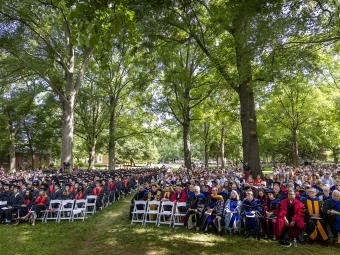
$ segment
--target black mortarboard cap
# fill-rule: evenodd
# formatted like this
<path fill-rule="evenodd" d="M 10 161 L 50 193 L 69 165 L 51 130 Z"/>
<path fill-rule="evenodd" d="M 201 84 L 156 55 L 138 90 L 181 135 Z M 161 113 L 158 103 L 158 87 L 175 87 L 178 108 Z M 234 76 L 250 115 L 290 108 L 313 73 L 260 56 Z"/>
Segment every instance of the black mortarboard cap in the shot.
<path fill-rule="evenodd" d="M 281 182 L 277 181 L 273 182 L 273 185 L 277 184 L 280 188 L 281 184 Z"/>
<path fill-rule="evenodd" d="M 3 186 L 8 186 L 8 187 L 12 185 L 11 183 L 7 181 L 8 182 L 3 182 Z"/>
<path fill-rule="evenodd" d="M 41 190 L 42 190 L 46 191 L 48 188 L 46 185 L 42 185 L 38 188 Z"/>

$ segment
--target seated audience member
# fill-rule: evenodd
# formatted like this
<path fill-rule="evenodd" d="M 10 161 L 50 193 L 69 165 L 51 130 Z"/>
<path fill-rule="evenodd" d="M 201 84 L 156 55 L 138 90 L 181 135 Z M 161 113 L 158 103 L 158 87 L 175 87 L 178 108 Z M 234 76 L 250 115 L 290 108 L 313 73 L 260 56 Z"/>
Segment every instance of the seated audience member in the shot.
<path fill-rule="evenodd" d="M 326 173 L 325 171 L 325 175 L 321 177 L 321 182 L 322 180 L 323 184 L 326 184 L 331 187 L 332 185 L 333 187 L 334 183 L 333 179 L 330 174 L 331 173 L 327 171 Z"/>
<path fill-rule="evenodd" d="M 54 182 L 54 188 L 52 192 L 48 193 L 47 194 L 51 200 L 58 200 L 63 198 L 61 198 L 62 196 L 62 190 L 60 189 L 60 185 L 57 181 L 55 184 Z"/>
<path fill-rule="evenodd" d="M 207 198 L 210 197 L 211 194 L 210 194 L 209 190 L 210 186 L 208 185 L 202 185 L 201 188 L 201 193 L 207 197 Z"/>
<path fill-rule="evenodd" d="M 84 199 L 85 198 L 87 198 L 87 196 L 93 195 L 93 190 L 91 186 L 90 186 L 88 181 L 86 180 L 87 181 L 83 181 Z"/>
<path fill-rule="evenodd" d="M 158 188 L 158 185 L 155 183 L 154 182 L 151 186 L 151 190 L 150 191 L 145 193 L 143 199 L 147 201 L 160 201 L 161 199 L 161 192 Z M 151 220 L 155 220 L 157 216 L 156 214 L 151 214 L 150 217 Z M 150 208 L 152 210 L 156 210 L 158 206 L 156 205 L 151 205 Z"/>
<path fill-rule="evenodd" d="M 337 243 L 340 244 L 340 191 L 336 190 L 335 189 L 332 193 L 332 198 L 327 200 L 324 204 L 324 208 L 323 209 L 325 217 L 327 223 L 330 227 L 334 237 L 338 236 L 337 237 Z"/>
<path fill-rule="evenodd" d="M 92 191 L 94 193 L 92 194 L 97 196 L 96 203 L 96 210 L 100 210 L 103 206 L 103 187 L 101 186 L 101 182 L 100 180 L 96 180 L 95 185 L 95 186 Z"/>
<path fill-rule="evenodd" d="M 274 193 L 275 200 L 276 199 L 282 200 L 286 198 L 285 197 L 283 194 L 283 190 L 282 192 L 280 188 L 278 185 L 274 185 L 273 189 Z"/>
<path fill-rule="evenodd" d="M 169 183 L 166 183 L 162 192 L 161 193 L 161 201 L 170 201 L 171 197 L 171 192 L 172 194 L 171 190 L 170 185 Z"/>
<path fill-rule="evenodd" d="M 192 216 L 195 216 L 196 222 L 196 229 L 197 231 L 201 228 L 202 224 L 204 211 L 206 207 L 207 200 L 205 196 L 201 193 L 200 192 L 200 187 L 198 186 L 194 186 L 193 190 L 194 192 L 194 196 L 190 200 L 189 204 L 187 201 L 187 212 L 184 221 L 184 226 L 188 227 L 187 228 L 187 229 L 191 229 L 192 228 L 192 224 L 188 224 L 189 218 L 189 216 L 192 221 Z"/>
<path fill-rule="evenodd" d="M 65 187 L 64 190 L 61 195 L 61 198 L 62 200 L 73 199 L 73 194 L 74 194 L 70 189 L 70 185 L 68 182 L 66 185 L 65 183 Z"/>
<path fill-rule="evenodd" d="M 324 185 L 322 181 L 319 179 L 317 180 L 316 180 L 314 185 L 312 185 L 312 188 L 315 188 L 317 191 L 316 196 L 318 196 L 322 194 L 323 193 L 323 189 L 322 189 Z"/>
<path fill-rule="evenodd" d="M 83 186 L 82 184 L 78 184 L 80 185 L 76 188 L 78 189 L 74 191 L 74 199 L 78 200 L 81 199 L 85 199 L 86 197 L 85 190 L 84 192 Z"/>
<path fill-rule="evenodd" d="M 272 187 L 273 181 L 273 179 L 271 179 L 269 174 L 266 174 L 264 180 L 266 183 L 267 187 L 270 187 L 268 188 Z"/>
<path fill-rule="evenodd" d="M 49 205 L 50 201 L 50 200 L 46 193 L 46 188 L 47 187 L 44 186 L 40 187 L 39 195 L 37 196 L 33 202 L 32 208 L 31 209 L 29 213 L 25 216 L 20 219 L 23 220 L 27 220 L 30 216 L 33 227 L 35 225 L 35 221 L 40 212 L 47 209 Z"/>
<path fill-rule="evenodd" d="M 271 236 L 274 241 L 276 240 L 277 232 L 277 218 L 279 207 L 281 201 L 279 199 L 275 199 L 274 195 L 274 191 L 267 191 L 267 195 L 268 197 L 265 202 L 264 205 L 264 216 L 263 220 L 264 238 L 267 239 Z"/>
<path fill-rule="evenodd" d="M 108 180 L 108 185 L 110 192 L 110 203 L 113 203 L 119 195 L 118 191 L 117 193 L 115 189 L 115 184 L 112 177 L 111 176 Z"/>
<path fill-rule="evenodd" d="M 214 231 L 218 233 L 218 235 L 221 235 L 221 222 L 224 206 L 224 201 L 222 196 L 218 194 L 218 189 L 219 188 L 215 187 L 212 190 L 212 192 L 208 207 L 204 214 L 204 219 L 203 230 L 206 234 L 208 231 L 209 224 L 213 227 Z"/>
<path fill-rule="evenodd" d="M 322 201 L 316 196 L 317 192 L 315 188 L 310 188 L 307 192 L 308 196 L 301 201 L 305 204 L 304 205 L 306 210 L 305 215 L 306 230 L 309 244 L 313 244 L 316 238 L 319 234 L 323 241 L 322 244 L 325 246 L 329 245 L 328 244 L 328 240 L 326 224 L 322 218 L 323 211 L 322 210 Z"/>
<path fill-rule="evenodd" d="M 20 187 L 16 185 L 14 185 L 13 191 L 10 196 L 10 198 L 7 204 L 7 210 L 4 211 L 5 215 L 5 224 L 8 225 L 11 223 L 12 215 L 12 214 L 17 212 L 22 202 L 22 197 L 20 193 Z"/>
<path fill-rule="evenodd" d="M 131 200 L 130 208 L 129 219 L 130 220 L 132 220 L 132 212 L 134 208 L 135 201 L 140 201 L 145 199 L 145 195 L 146 191 L 143 185 L 140 185 L 139 187 L 139 191 L 135 194 Z M 137 205 L 140 206 L 136 208 L 139 210 L 142 210 L 143 205 Z"/>
<path fill-rule="evenodd" d="M 102 183 L 103 202 L 103 208 L 105 208 L 109 205 L 110 201 L 110 189 L 107 183 L 107 180 L 103 179 L 105 180 L 102 180 L 101 185 Z"/>
<path fill-rule="evenodd" d="M 6 204 L 4 204 L 0 205 L 0 219 L 4 219 L 5 217 L 5 213 L 6 209 L 4 208 L 8 208 L 7 207 L 7 203 L 8 205 L 10 201 L 10 198 L 13 192 L 10 189 L 10 184 L 8 183 L 4 183 L 3 186 L 3 190 L 0 194 L 0 201 Z"/>
<path fill-rule="evenodd" d="M 323 193 L 320 197 L 320 198 L 323 202 L 324 203 L 329 199 L 333 198 L 332 197 L 332 195 L 330 193 L 330 187 L 328 185 L 324 185 L 326 186 L 323 186 L 322 191 L 323 189 Z"/>
<path fill-rule="evenodd" d="M 186 200 L 187 206 L 189 205 L 194 198 L 195 196 L 194 188 L 195 186 L 191 184 L 188 184 L 187 182 L 186 191 L 186 195 L 187 193 Z"/>
<path fill-rule="evenodd" d="M 27 188 L 23 197 L 22 200 L 21 204 L 18 210 L 18 215 L 16 223 L 12 224 L 15 226 L 19 224 L 20 223 L 20 219 L 29 213 L 32 206 L 33 200 L 32 194 L 30 189 L 28 188 Z"/>
<path fill-rule="evenodd" d="M 240 232 L 241 224 L 241 219 L 240 214 L 242 202 L 240 201 L 238 192 L 236 190 L 232 190 L 231 192 L 230 199 L 227 200 L 225 204 L 224 212 L 225 218 L 224 216 L 225 224 L 225 229 L 231 236 L 235 233 L 239 233 Z"/>
<path fill-rule="evenodd" d="M 299 238 L 299 243 L 304 244 L 303 230 L 304 228 L 304 207 L 303 203 L 296 199 L 296 193 L 290 189 L 288 192 L 288 198 L 281 201 L 281 208 L 278 217 L 277 221 L 278 227 L 278 237 L 279 235 L 282 241 L 287 233 L 290 238 Z"/>
<path fill-rule="evenodd" d="M 259 189 L 256 191 L 256 195 L 257 194 L 255 198 L 259 200 L 261 205 L 265 205 L 264 204 L 267 198 L 263 189 Z"/>
<path fill-rule="evenodd" d="M 171 197 L 171 201 L 174 202 L 186 202 L 186 199 L 187 195 L 185 191 L 183 189 L 181 184 L 176 184 L 176 188 L 175 192 L 172 193 Z"/>
<path fill-rule="evenodd" d="M 330 189 L 331 191 L 336 190 L 340 191 L 340 181 L 336 181 L 334 185 L 333 186 L 332 185 Z"/>
<path fill-rule="evenodd" d="M 260 219 L 259 219 L 261 216 L 262 208 L 261 204 L 259 200 L 253 197 L 253 192 L 251 191 L 247 191 L 246 193 L 246 197 L 243 201 L 242 205 L 245 218 L 245 233 L 244 237 L 247 238 L 249 237 L 251 232 L 253 232 L 254 233 L 257 240 L 260 240 L 260 230 L 261 232 Z"/>
<path fill-rule="evenodd" d="M 262 181 L 261 176 L 259 173 L 256 178 L 255 180 L 254 178 L 254 184 L 255 186 L 259 186 L 263 180 Z"/>

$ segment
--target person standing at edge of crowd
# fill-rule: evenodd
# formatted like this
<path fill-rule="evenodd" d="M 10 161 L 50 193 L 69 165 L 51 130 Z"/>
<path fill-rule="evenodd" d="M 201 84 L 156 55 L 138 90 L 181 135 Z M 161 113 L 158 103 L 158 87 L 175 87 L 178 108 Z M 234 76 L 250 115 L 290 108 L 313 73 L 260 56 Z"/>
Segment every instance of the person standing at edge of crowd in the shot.
<path fill-rule="evenodd" d="M 245 180 L 247 181 L 251 173 L 251 168 L 249 164 L 248 163 L 247 161 L 243 166 L 244 176 L 245 174 Z"/>

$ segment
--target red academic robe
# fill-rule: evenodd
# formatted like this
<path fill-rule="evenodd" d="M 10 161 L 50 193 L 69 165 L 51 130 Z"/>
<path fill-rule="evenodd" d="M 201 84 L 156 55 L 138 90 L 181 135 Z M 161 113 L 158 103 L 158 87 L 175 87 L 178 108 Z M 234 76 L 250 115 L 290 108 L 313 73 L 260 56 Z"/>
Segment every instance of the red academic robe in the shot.
<path fill-rule="evenodd" d="M 172 202 L 176 201 L 181 202 L 186 202 L 186 192 L 183 190 L 182 190 L 180 195 L 179 196 L 177 191 L 173 192 L 171 196 L 171 200 Z"/>
<path fill-rule="evenodd" d="M 84 193 L 86 192 L 80 191 L 78 192 L 76 192 L 74 198 L 75 199 L 77 200 L 85 198 L 84 197 Z"/>
<path fill-rule="evenodd" d="M 93 188 L 93 195 L 95 195 L 99 196 L 101 194 L 102 190 L 102 186 L 97 187 Z"/>
<path fill-rule="evenodd" d="M 300 229 L 304 229 L 304 207 L 303 203 L 296 199 L 294 199 L 292 203 L 294 206 L 294 214 L 291 221 L 295 221 L 295 225 Z M 281 206 L 280 211 L 278 215 L 277 222 L 277 228 L 278 236 L 280 236 L 284 228 L 284 216 L 288 217 L 287 216 L 290 201 L 288 198 L 281 201 Z M 298 238 L 299 233 L 298 232 L 295 228 L 289 228 L 288 231 L 288 235 L 292 238 Z"/>
<path fill-rule="evenodd" d="M 115 183 L 113 182 L 109 182 L 108 184 L 110 191 L 113 191 L 114 189 Z"/>

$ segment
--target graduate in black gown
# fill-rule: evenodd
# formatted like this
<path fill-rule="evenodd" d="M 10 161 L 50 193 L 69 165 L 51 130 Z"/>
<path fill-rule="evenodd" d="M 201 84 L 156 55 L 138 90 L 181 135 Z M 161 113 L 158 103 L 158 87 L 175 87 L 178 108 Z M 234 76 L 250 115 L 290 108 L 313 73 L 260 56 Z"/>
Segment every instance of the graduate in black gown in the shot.
<path fill-rule="evenodd" d="M 0 201 L 2 202 L 0 206 L 0 219 L 5 219 L 5 212 L 7 209 L 7 204 L 9 204 L 11 195 L 13 193 L 10 189 L 10 185 L 12 185 L 8 182 L 4 183 L 3 184 L 3 190 L 1 194 L 0 195 Z"/>
<path fill-rule="evenodd" d="M 32 206 L 33 200 L 31 189 L 27 188 L 25 193 L 23 197 L 22 196 L 22 201 L 20 206 L 18 210 L 18 217 L 16 223 L 14 224 L 15 226 L 19 224 L 20 222 L 21 217 L 23 217 L 29 213 Z"/>
<path fill-rule="evenodd" d="M 25 216 L 19 219 L 22 220 L 27 220 L 30 218 L 31 218 L 32 226 L 36 225 L 35 224 L 35 221 L 40 212 L 47 209 L 50 203 L 50 199 L 47 195 L 46 193 L 47 187 L 45 186 L 41 186 L 39 190 L 39 195 L 34 199 L 32 207 L 29 213 Z"/>
<path fill-rule="evenodd" d="M 7 205 L 7 210 L 5 210 L 5 224 L 8 225 L 11 223 L 12 215 L 13 213 L 17 213 L 20 206 L 22 202 L 22 197 L 20 193 L 20 186 L 15 185 L 13 189 L 13 192 L 11 193 L 9 201 Z"/>

